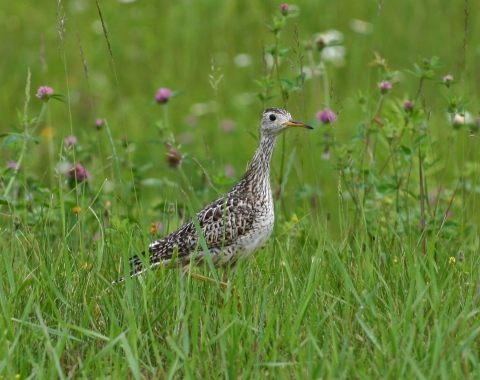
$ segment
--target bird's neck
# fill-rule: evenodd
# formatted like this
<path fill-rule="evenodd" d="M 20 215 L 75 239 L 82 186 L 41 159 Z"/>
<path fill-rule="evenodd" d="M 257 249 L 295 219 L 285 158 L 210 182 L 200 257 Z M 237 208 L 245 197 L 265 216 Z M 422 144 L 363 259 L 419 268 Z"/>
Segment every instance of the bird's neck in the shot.
<path fill-rule="evenodd" d="M 261 134 L 260 144 L 246 172 L 240 181 L 234 189 L 240 190 L 252 193 L 256 193 L 258 189 L 270 189 L 270 180 L 269 176 L 270 170 L 270 165 L 273 151 L 278 135 Z"/>

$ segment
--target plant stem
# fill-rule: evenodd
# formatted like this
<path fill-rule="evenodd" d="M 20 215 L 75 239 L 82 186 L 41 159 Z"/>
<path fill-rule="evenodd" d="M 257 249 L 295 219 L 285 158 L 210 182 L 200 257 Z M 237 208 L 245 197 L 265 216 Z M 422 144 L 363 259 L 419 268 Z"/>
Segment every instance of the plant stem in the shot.
<path fill-rule="evenodd" d="M 307 56 L 309 60 L 310 67 L 315 88 L 316 103 L 320 105 L 320 84 L 318 78 L 317 80 L 316 72 L 316 68 L 313 57 L 312 50 L 308 50 L 307 55 Z"/>
<path fill-rule="evenodd" d="M 321 62 L 321 63 L 323 67 L 323 75 L 324 95 L 324 101 L 325 107 L 329 108 L 329 90 L 328 75 L 325 63 L 322 59 Z"/>
<path fill-rule="evenodd" d="M 168 105 L 166 104 L 164 104 L 162 108 L 163 108 L 163 119 L 164 127 L 168 127 L 169 125 L 168 109 Z"/>
<path fill-rule="evenodd" d="M 427 252 L 426 231 L 425 205 L 424 183 L 422 165 L 421 148 L 419 147 L 418 155 L 419 161 L 419 169 L 420 191 L 421 213 L 422 233 L 422 237 L 423 253 L 425 256 Z"/>
<path fill-rule="evenodd" d="M 123 185 L 121 177 L 119 162 L 117 153 L 116 152 L 115 146 L 107 120 L 105 119 L 104 121 L 108 136 L 112 151 L 114 161 L 118 179 L 122 188 L 123 188 Z"/>
<path fill-rule="evenodd" d="M 11 177 L 7 186 L 5 189 L 3 196 L 6 197 L 10 191 L 11 188 L 17 177 L 17 175 L 26 153 L 28 143 L 30 139 L 30 136 L 28 128 L 28 122 L 26 122 L 25 127 L 23 134 L 23 142 L 19 157 L 17 161 L 17 167 L 13 172 L 13 176 Z M 35 124 L 31 131 L 32 135 L 34 133 L 40 124 L 44 117 L 48 106 L 47 107 L 48 102 L 44 102 L 41 109 L 40 114 L 36 120 Z"/>
<path fill-rule="evenodd" d="M 278 33 L 276 33 L 275 36 L 275 63 L 277 78 L 278 83 L 282 97 L 283 103 L 284 108 L 287 108 L 287 99 L 286 92 L 283 87 L 282 85 L 279 68 L 279 54 L 278 50 L 279 48 L 279 44 Z"/>
<path fill-rule="evenodd" d="M 279 56 L 278 52 L 279 46 L 279 42 L 278 33 L 275 33 L 275 63 L 277 78 L 278 83 L 282 97 L 284 109 L 287 107 L 287 100 L 286 93 L 283 88 L 280 75 L 279 66 Z M 282 139 L 282 155 L 281 159 L 279 176 L 278 183 L 281 190 L 283 180 L 283 176 L 285 156 L 285 149 L 286 145 L 285 134 L 283 134 Z M 278 200 L 282 196 L 279 192 Z"/>

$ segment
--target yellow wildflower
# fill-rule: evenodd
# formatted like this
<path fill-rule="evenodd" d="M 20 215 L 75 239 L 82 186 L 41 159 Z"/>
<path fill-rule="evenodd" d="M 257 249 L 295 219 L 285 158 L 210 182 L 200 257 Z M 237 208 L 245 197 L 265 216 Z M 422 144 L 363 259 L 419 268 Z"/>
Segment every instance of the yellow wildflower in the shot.
<path fill-rule="evenodd" d="M 46 139 L 44 140 L 50 141 L 55 135 L 55 129 L 51 126 L 46 126 L 40 133 L 40 135 Z"/>
<path fill-rule="evenodd" d="M 72 211 L 77 214 L 78 214 L 82 211 L 81 207 L 77 206 L 73 207 Z"/>
<path fill-rule="evenodd" d="M 454 258 L 453 256 L 449 258 L 449 263 L 452 264 L 450 263 L 455 263 L 456 261 L 455 256 Z"/>

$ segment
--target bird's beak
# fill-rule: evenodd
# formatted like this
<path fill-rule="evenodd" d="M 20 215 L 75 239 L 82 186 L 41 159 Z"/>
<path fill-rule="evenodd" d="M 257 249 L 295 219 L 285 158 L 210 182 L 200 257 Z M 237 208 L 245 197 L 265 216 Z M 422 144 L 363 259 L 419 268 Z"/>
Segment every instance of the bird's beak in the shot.
<path fill-rule="evenodd" d="M 309 129 L 313 129 L 313 127 L 307 124 L 290 119 L 290 120 L 284 123 L 283 125 L 290 127 L 297 127 Z"/>

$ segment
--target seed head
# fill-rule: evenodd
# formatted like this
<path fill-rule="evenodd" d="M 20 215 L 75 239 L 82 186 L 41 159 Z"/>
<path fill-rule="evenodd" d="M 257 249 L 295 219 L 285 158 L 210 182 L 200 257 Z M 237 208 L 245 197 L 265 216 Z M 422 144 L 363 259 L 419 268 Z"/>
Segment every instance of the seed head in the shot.
<path fill-rule="evenodd" d="M 413 110 L 414 106 L 414 103 L 412 101 L 408 100 L 406 102 L 405 100 L 403 107 L 404 105 L 404 110 L 408 113 L 409 113 Z"/>
<path fill-rule="evenodd" d="M 41 86 L 37 91 L 36 97 L 43 100 L 44 102 L 48 101 L 50 97 L 53 93 L 54 92 L 52 88 L 48 86 Z"/>
<path fill-rule="evenodd" d="M 318 50 L 321 51 L 327 46 L 327 42 L 324 37 L 325 36 L 321 35 L 315 39 L 315 44 Z"/>
<path fill-rule="evenodd" d="M 176 168 L 180 167 L 182 161 L 182 157 L 180 153 L 174 148 L 170 148 L 167 154 L 167 158 L 166 160 L 168 165 L 172 168 Z"/>
<path fill-rule="evenodd" d="M 289 4 L 281 4 L 280 9 L 280 11 L 283 16 L 287 16 L 289 13 L 290 9 L 291 9 Z"/>
<path fill-rule="evenodd" d="M 129 147 L 128 146 L 131 142 L 129 138 L 127 137 L 129 136 L 122 136 L 121 140 L 122 144 L 123 147 L 125 148 Z"/>
<path fill-rule="evenodd" d="M 333 123 L 337 120 L 337 115 L 331 110 L 327 108 L 323 109 L 325 110 L 320 111 L 316 114 L 316 118 L 322 123 L 324 124 Z"/>
<path fill-rule="evenodd" d="M 157 92 L 155 96 L 155 98 L 156 102 L 160 104 L 166 104 L 170 97 L 172 92 L 170 89 L 166 88 L 160 88 Z"/>
<path fill-rule="evenodd" d="M 225 165 L 224 169 L 225 171 L 225 175 L 227 178 L 231 178 L 235 177 L 236 173 L 236 172 L 233 166 L 229 165 Z"/>
<path fill-rule="evenodd" d="M 391 91 L 393 87 L 392 83 L 386 80 L 381 82 L 380 81 L 379 86 L 380 92 L 383 94 L 385 94 Z"/>
<path fill-rule="evenodd" d="M 104 119 L 100 118 L 97 118 L 95 121 L 95 126 L 97 130 L 100 130 L 101 129 L 103 125 Z"/>
<path fill-rule="evenodd" d="M 10 170 L 14 171 L 18 169 L 18 163 L 16 161 L 10 160 L 12 161 L 8 161 L 7 166 L 7 168 L 12 169 Z"/>
<path fill-rule="evenodd" d="M 66 148 L 70 148 L 77 144 L 77 138 L 74 136 L 72 135 L 64 139 L 64 145 Z"/>
<path fill-rule="evenodd" d="M 443 81 L 446 85 L 448 88 L 452 84 L 453 78 L 450 74 L 445 76 L 444 75 Z"/>
<path fill-rule="evenodd" d="M 88 171 L 84 166 L 79 163 L 74 163 L 76 164 L 70 164 L 70 167 L 68 173 L 67 171 L 67 176 L 69 179 L 76 180 L 78 183 L 85 182 L 89 181 L 90 177 L 90 175 Z"/>

